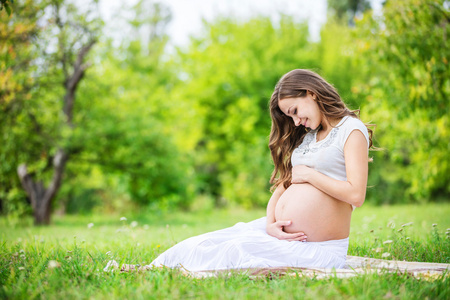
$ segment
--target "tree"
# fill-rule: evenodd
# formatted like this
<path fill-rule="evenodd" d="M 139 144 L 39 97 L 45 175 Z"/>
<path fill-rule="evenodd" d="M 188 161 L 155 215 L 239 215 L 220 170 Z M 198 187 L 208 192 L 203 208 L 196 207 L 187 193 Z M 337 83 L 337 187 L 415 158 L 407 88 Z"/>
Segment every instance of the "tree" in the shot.
<path fill-rule="evenodd" d="M 371 5 L 370 4 L 370 0 L 328 0 L 328 6 L 330 10 L 334 12 L 338 20 L 344 20 L 345 18 L 348 20 L 347 23 L 352 26 L 354 25 L 354 18 L 360 15 L 360 16 L 365 12 L 370 9 Z"/>
<path fill-rule="evenodd" d="M 78 16 L 76 8 L 72 5 L 66 4 L 61 1 L 51 1 L 50 6 L 53 10 L 53 17 L 46 20 L 47 30 L 57 30 L 58 33 L 56 39 L 52 40 L 52 34 L 46 36 L 42 31 L 40 37 L 48 37 L 47 43 L 35 44 L 32 50 L 43 51 L 42 57 L 36 57 L 32 63 L 37 65 L 35 77 L 41 77 L 35 81 L 31 94 L 34 102 L 43 102 L 46 97 L 61 97 L 59 104 L 61 115 L 47 123 L 46 116 L 36 115 L 44 113 L 42 110 L 38 111 L 28 110 L 28 115 L 34 125 L 36 133 L 39 137 L 42 152 L 41 157 L 37 157 L 38 167 L 32 162 L 30 169 L 26 163 L 21 164 L 17 170 L 22 185 L 31 203 L 34 216 L 35 224 L 48 224 L 50 220 L 51 204 L 61 185 L 65 167 L 70 155 L 69 151 L 64 146 L 65 142 L 61 132 L 73 129 L 73 108 L 76 98 L 76 91 L 89 65 L 85 63 L 85 58 L 96 41 L 95 32 L 79 19 L 77 23 L 74 19 Z M 44 94 L 56 81 L 63 85 L 63 95 L 57 92 Z M 57 49 L 50 49 L 53 45 Z M 54 130 L 58 127 L 62 130 Z"/>
<path fill-rule="evenodd" d="M 0 0 L 0 11 L 4 9 L 5 9 L 8 15 L 11 15 L 12 11 L 11 10 L 11 4 L 13 4 L 13 0 Z"/>
<path fill-rule="evenodd" d="M 268 100 L 279 77 L 293 68 L 310 68 L 315 66 L 314 51 L 308 40 L 307 26 L 297 23 L 288 17 L 283 17 L 279 23 L 273 24 L 269 18 L 259 17 L 245 22 L 237 22 L 231 19 L 220 19 L 213 23 L 205 23 L 204 34 L 191 40 L 190 48 L 180 51 L 179 64 L 181 82 L 173 89 L 170 96 L 177 104 L 173 111 L 175 115 L 177 144 L 183 145 L 185 153 L 193 159 L 197 176 L 198 193 L 212 195 L 217 206 L 228 203 L 238 203 L 246 207 L 265 205 L 269 196 L 269 181 L 272 165 L 268 148 L 268 137 L 271 123 L 268 108 Z"/>
<path fill-rule="evenodd" d="M 19 214 L 26 212 L 27 208 L 25 202 L 26 197 L 21 188 L 19 179 L 17 175 L 17 167 L 21 160 L 26 160 L 40 156 L 41 140 L 31 136 L 31 132 L 41 132 L 41 128 L 36 122 L 34 115 L 30 113 L 35 103 L 31 100 L 37 84 L 37 77 L 31 75 L 37 73 L 35 44 L 42 29 L 37 23 L 38 19 L 42 17 L 43 11 L 41 5 L 29 0 L 14 3 L 14 10 L 20 12 L 9 16 L 0 13 L 0 146 L 0 155 L 2 162 L 0 166 L 0 205 L 2 212 L 7 213 L 15 212 Z"/>
<path fill-rule="evenodd" d="M 172 208 L 176 206 L 186 208 L 191 198 L 188 185 L 190 181 L 186 157 L 180 154 L 171 137 L 171 132 L 175 130 L 169 112 L 175 104 L 168 96 L 176 80 L 175 72 L 164 56 L 168 39 L 165 28 L 170 18 L 170 12 L 166 6 L 149 1 L 139 1 L 131 11 L 132 19 L 126 22 L 132 26 L 123 29 L 126 34 L 119 46 L 114 46 L 107 40 L 98 47 L 98 65 L 90 72 L 89 81 L 83 82 L 78 105 L 77 124 L 70 142 L 70 148 L 77 150 L 68 166 L 72 182 L 66 186 L 63 202 L 67 204 L 83 200 L 75 196 L 82 191 L 94 188 L 91 182 L 97 182 L 95 188 L 98 194 L 108 194 L 107 198 L 126 199 L 122 203 L 134 204 L 139 207 L 150 207 L 155 210 Z M 86 178 L 82 187 L 76 183 L 84 177 Z M 97 195 L 92 195 L 86 201 L 93 201 Z M 105 206 L 114 200 L 102 200 Z M 101 177 L 106 182 L 99 182 Z"/>
<path fill-rule="evenodd" d="M 30 21 L 32 25 L 40 24 L 45 26 L 36 28 L 36 38 L 27 50 L 17 42 L 8 47 L 15 46 L 31 56 L 28 69 L 17 67 L 15 75 L 27 80 L 34 79 L 26 97 L 15 97 L 17 90 L 4 96 L 5 113 L 0 115 L 2 139 L 8 147 L 0 147 L 0 155 L 6 159 L 1 166 L 0 180 L 10 185 L 1 185 L 0 198 L 5 200 L 7 212 L 27 213 L 24 199 L 29 199 L 23 191 L 15 170 L 20 163 L 26 162 L 26 169 L 21 167 L 22 180 L 29 193 L 50 195 L 50 188 L 57 191 L 54 200 L 41 201 L 41 211 L 47 212 L 43 222 L 47 222 L 50 214 L 49 205 L 59 204 L 63 211 L 65 206 L 71 212 L 92 208 L 94 203 L 112 208 L 123 199 L 129 199 L 140 207 L 149 205 L 156 208 L 186 207 L 191 197 L 188 190 L 189 178 L 186 156 L 179 155 L 177 147 L 173 145 L 169 132 L 173 130 L 167 113 L 175 103 L 167 100 L 175 78 L 173 70 L 164 58 L 165 48 L 168 39 L 163 28 L 170 18 L 170 13 L 162 5 L 148 6 L 148 0 L 144 6 L 137 6 L 137 20 L 131 20 L 131 29 L 119 47 L 113 45 L 109 39 L 101 39 L 100 45 L 91 56 L 90 60 L 96 62 L 87 75 L 82 77 L 87 64 L 81 63 L 86 55 L 90 42 L 94 42 L 98 33 L 99 21 L 88 14 L 80 15 L 78 9 L 63 2 L 52 2 L 54 13 L 52 18 Z M 15 114 L 7 113 L 6 100 L 18 107 Z M 28 8 L 18 10 L 13 18 L 21 18 Z M 45 12 L 50 9 L 29 6 L 31 11 Z M 19 60 L 11 58 L 7 62 L 14 66 Z M 4 54 L 10 57 L 12 52 L 5 47 Z M 70 80 L 77 74 L 77 80 Z M 76 83 L 69 88 L 69 82 Z M 9 80 L 11 84 L 17 81 Z"/>
<path fill-rule="evenodd" d="M 385 150 L 377 153 L 375 157 L 382 165 L 375 163 L 373 167 L 373 183 L 378 188 L 368 191 L 373 194 L 378 193 L 377 198 L 384 202 L 403 201 L 428 201 L 441 198 L 446 199 L 450 196 L 450 158 L 448 154 L 450 149 L 449 112 L 448 100 L 450 96 L 450 72 L 448 60 L 450 17 L 444 1 L 416 0 L 404 0 L 402 1 L 387 1 L 380 19 L 367 18 L 358 24 L 360 39 L 355 44 L 359 45 L 359 55 L 367 66 L 368 76 L 355 89 L 361 98 L 365 98 L 366 107 L 377 125 L 376 134 L 378 142 Z"/>

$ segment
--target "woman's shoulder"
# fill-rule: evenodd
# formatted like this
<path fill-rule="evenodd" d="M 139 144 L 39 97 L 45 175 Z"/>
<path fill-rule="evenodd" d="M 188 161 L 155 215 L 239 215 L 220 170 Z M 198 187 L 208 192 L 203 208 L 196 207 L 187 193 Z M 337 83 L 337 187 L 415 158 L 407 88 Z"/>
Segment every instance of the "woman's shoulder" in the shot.
<path fill-rule="evenodd" d="M 365 127 L 364 123 L 358 118 L 353 116 L 344 116 L 339 123 L 340 124 L 344 127 L 348 127 L 363 126 Z"/>
<path fill-rule="evenodd" d="M 344 144 L 348 137 L 354 130 L 358 130 L 362 132 L 369 144 L 369 134 L 366 126 L 359 118 L 351 116 L 346 116 L 341 120 L 340 124 L 342 129 L 340 130 L 341 134 L 342 141 Z"/>

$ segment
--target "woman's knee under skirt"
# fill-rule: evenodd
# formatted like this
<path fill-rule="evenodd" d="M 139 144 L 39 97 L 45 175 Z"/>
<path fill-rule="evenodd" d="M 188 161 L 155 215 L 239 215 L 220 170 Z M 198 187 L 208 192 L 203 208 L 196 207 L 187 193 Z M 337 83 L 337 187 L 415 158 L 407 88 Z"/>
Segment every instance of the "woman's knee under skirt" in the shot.
<path fill-rule="evenodd" d="M 231 227 L 189 238 L 177 244 L 163 253 L 148 266 L 165 266 L 171 268 L 182 267 L 190 271 L 218 270 L 231 269 L 279 267 L 308 267 L 331 268 L 344 268 L 348 247 L 349 239 L 333 240 L 322 242 L 305 242 L 280 240 L 266 233 L 266 216 L 248 223 L 238 223 Z"/>

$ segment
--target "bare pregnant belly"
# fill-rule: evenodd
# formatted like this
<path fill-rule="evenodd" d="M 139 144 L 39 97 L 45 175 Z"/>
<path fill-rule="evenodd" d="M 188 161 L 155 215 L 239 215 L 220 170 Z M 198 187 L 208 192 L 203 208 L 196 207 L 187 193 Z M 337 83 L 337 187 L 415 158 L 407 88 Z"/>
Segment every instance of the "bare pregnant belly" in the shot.
<path fill-rule="evenodd" d="M 292 220 L 291 225 L 284 227 L 284 231 L 289 232 L 297 232 L 302 231 L 308 236 L 307 241 L 313 242 L 331 240 L 342 239 L 348 237 L 350 228 L 351 214 L 352 210 L 349 204 L 335 199 L 319 190 L 310 184 L 292 184 L 281 196 L 278 201 L 275 210 L 275 216 L 276 220 Z"/>

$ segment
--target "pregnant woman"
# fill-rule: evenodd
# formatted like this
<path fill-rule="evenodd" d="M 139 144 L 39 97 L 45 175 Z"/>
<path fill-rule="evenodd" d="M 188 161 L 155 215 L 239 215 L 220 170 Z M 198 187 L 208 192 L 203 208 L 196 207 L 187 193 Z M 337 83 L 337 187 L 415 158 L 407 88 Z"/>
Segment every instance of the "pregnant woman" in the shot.
<path fill-rule="evenodd" d="M 148 267 L 156 266 L 181 267 L 191 271 L 273 267 L 303 267 L 342 268 L 345 264 L 348 247 L 351 215 L 354 208 L 360 206 L 364 203 L 368 173 L 368 150 L 372 145 L 371 136 L 373 132 L 361 122 L 356 114 L 345 106 L 335 88 L 317 74 L 308 70 L 298 69 L 285 74 L 277 84 L 270 100 L 270 109 L 272 124 L 269 146 L 275 167 L 271 179 L 274 191 L 267 205 L 267 216 L 248 223 L 238 223 L 232 227 L 196 236 L 183 241 L 161 254 Z"/>

